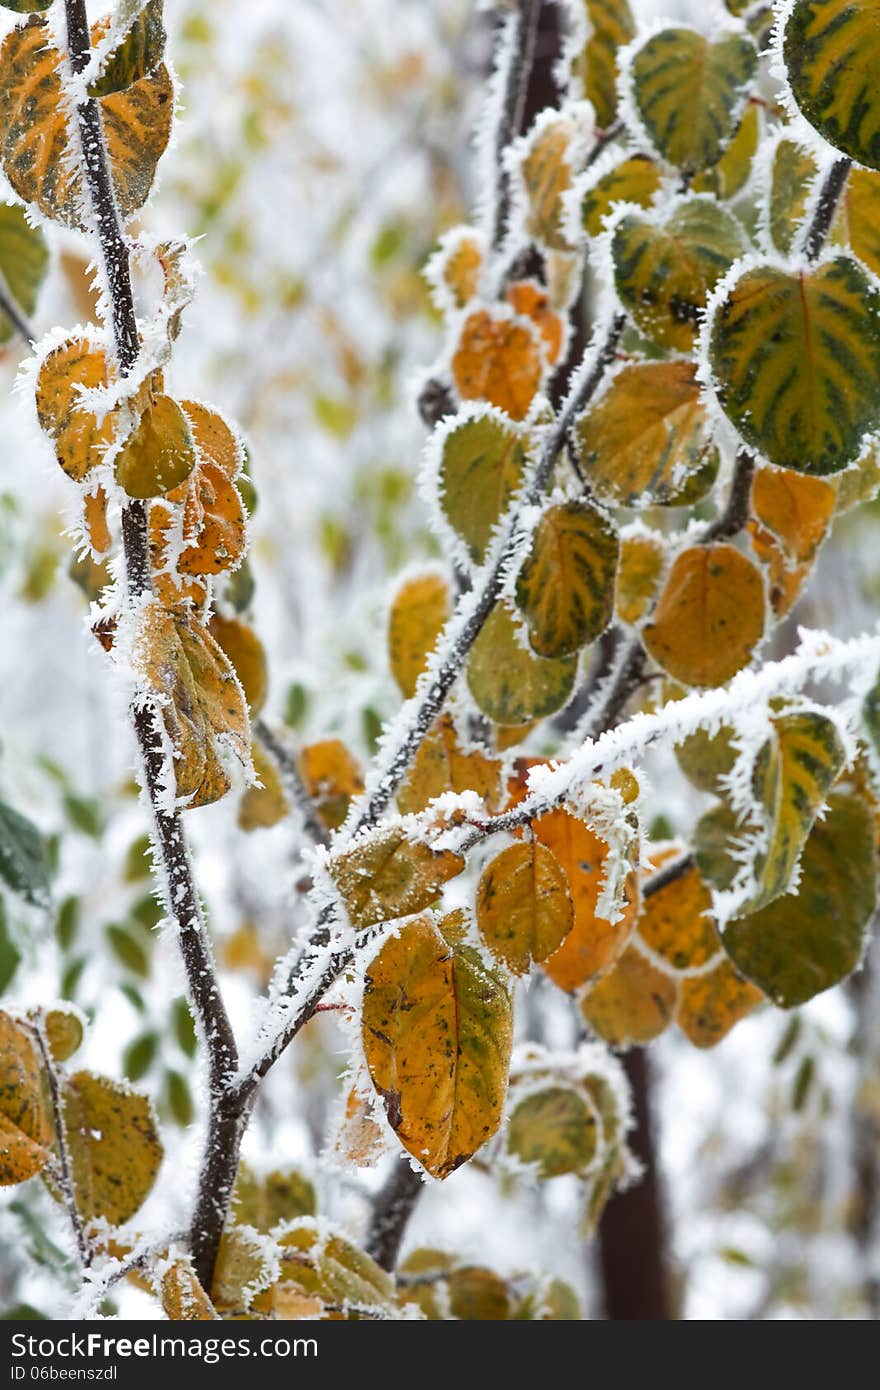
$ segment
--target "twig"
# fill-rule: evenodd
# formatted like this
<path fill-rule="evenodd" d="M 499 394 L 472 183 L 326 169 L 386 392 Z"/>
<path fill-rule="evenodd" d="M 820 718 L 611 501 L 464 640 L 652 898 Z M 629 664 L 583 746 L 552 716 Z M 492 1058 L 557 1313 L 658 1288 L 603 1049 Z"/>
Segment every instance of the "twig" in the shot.
<path fill-rule="evenodd" d="M 82 1267 L 87 1268 L 92 1264 L 93 1252 L 84 1228 L 81 1214 L 77 1202 L 59 1079 L 46 1035 L 44 1017 L 41 1012 L 31 1025 L 41 1057 L 48 1085 L 52 1108 L 58 1157 L 57 1180 L 74 1234 Z"/>
<path fill-rule="evenodd" d="M 589 168 L 598 158 L 607 145 L 619 136 L 625 132 L 625 126 L 623 120 L 618 118 L 603 130 L 597 133 L 594 143 L 585 163 L 585 167 Z"/>
<path fill-rule="evenodd" d="M 311 796 L 300 771 L 296 758 L 276 733 L 262 719 L 258 719 L 253 725 L 254 733 L 276 763 L 282 779 L 299 813 L 306 833 L 315 845 L 325 845 L 329 843 L 329 833 L 318 816 Z"/>
<path fill-rule="evenodd" d="M 385 1270 L 393 1271 L 396 1265 L 400 1247 L 408 1222 L 425 1188 L 425 1184 L 421 1174 L 413 1170 L 407 1158 L 400 1158 L 375 1199 L 365 1245 L 366 1252 Z"/>
<path fill-rule="evenodd" d="M 755 467 L 754 459 L 748 451 L 742 449 L 737 456 L 727 502 L 721 514 L 706 526 L 699 538 L 698 543 L 704 545 L 734 537 L 742 531 L 748 521 L 751 490 Z"/>
<path fill-rule="evenodd" d="M 19 337 L 28 345 L 32 345 L 36 340 L 36 334 L 17 306 L 13 297 L 9 291 L 1 271 L 0 274 L 0 315 L 6 315 Z"/>
<path fill-rule="evenodd" d="M 133 712 L 133 723 L 141 757 L 144 784 L 152 807 L 167 910 L 175 924 L 192 1000 L 208 1056 L 210 1100 L 206 1148 L 192 1234 L 194 1264 L 201 1281 L 210 1288 L 215 1257 L 235 1170 L 223 1152 L 230 1139 L 230 1121 L 223 1104 L 227 1079 L 237 1066 L 237 1048 L 217 981 L 214 961 L 193 876 L 187 841 L 179 813 L 162 810 L 162 788 L 165 760 L 154 712 L 141 707 Z M 130 257 L 117 209 L 105 143 L 100 104 L 89 98 L 75 107 L 75 122 L 82 150 L 82 172 L 99 243 L 104 273 L 109 290 L 111 319 L 118 369 L 123 378 L 132 371 L 140 350 L 131 278 Z M 123 509 L 122 530 L 129 598 L 136 598 L 151 590 L 147 511 L 142 501 L 129 501 Z M 89 63 L 91 48 L 85 0 L 64 0 L 69 59 L 74 74 L 81 74 Z"/>
<path fill-rule="evenodd" d="M 847 156 L 836 160 L 827 174 L 811 221 L 804 237 L 803 247 L 804 253 L 809 261 L 815 260 L 821 252 L 825 244 L 844 188 L 853 162 Z"/>
<path fill-rule="evenodd" d="M 535 45 L 542 0 L 517 0 L 517 12 L 509 17 L 506 24 L 507 32 L 502 41 L 510 44 L 510 60 L 505 74 L 501 108 L 495 138 L 495 155 L 496 185 L 493 212 L 492 247 L 497 251 L 503 243 L 510 209 L 509 173 L 506 166 L 505 152 L 520 133 L 525 110 L 528 86 L 534 59 Z"/>
<path fill-rule="evenodd" d="M 642 885 L 642 898 L 648 898 L 675 882 L 689 872 L 696 864 L 695 856 L 691 853 L 683 853 L 668 862 L 644 881 Z"/>

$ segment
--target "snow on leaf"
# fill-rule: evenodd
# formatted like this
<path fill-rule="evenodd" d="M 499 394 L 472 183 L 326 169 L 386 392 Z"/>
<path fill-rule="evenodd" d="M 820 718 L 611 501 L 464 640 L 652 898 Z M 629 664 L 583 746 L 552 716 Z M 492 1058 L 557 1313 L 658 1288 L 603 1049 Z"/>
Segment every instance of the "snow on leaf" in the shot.
<path fill-rule="evenodd" d="M 875 0 L 795 0 L 781 27 L 781 48 L 792 95 L 809 123 L 833 146 L 867 168 L 880 169 L 880 59 L 876 37 L 877 9 Z"/>
<path fill-rule="evenodd" d="M 558 659 L 572 655 L 603 632 L 612 618 L 619 545 L 616 526 L 608 515 L 589 502 L 569 502 L 546 509 L 532 539 L 532 547 L 517 577 L 516 599 L 528 622 L 531 647 L 541 657 Z"/>
<path fill-rule="evenodd" d="M 361 928 L 421 911 L 437 898 L 443 884 L 463 871 L 464 859 L 448 851 L 436 853 L 425 843 L 411 840 L 402 826 L 392 826 L 356 840 L 351 846 L 332 855 L 328 862 L 328 869 L 344 901 L 352 923 Z"/>

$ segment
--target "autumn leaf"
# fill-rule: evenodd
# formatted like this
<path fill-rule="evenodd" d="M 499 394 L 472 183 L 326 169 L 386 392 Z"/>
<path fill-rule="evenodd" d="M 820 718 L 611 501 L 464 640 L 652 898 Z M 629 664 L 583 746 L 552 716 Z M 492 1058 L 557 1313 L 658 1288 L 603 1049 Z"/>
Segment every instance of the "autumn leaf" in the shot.
<path fill-rule="evenodd" d="M 878 68 L 876 34 L 877 14 L 875 0 L 797 0 L 788 11 L 782 31 L 782 52 L 792 94 L 804 115 L 827 142 L 867 168 L 880 169 L 880 101 L 877 84 Z"/>
<path fill-rule="evenodd" d="M 404 697 L 409 698 L 415 693 L 416 685 L 449 615 L 449 597 L 445 579 L 436 571 L 429 571 L 407 579 L 398 590 L 392 603 L 389 616 L 388 639 L 389 660 L 392 673 Z"/>
<path fill-rule="evenodd" d="M 0 1185 L 7 1186 L 23 1182 L 39 1173 L 49 1161 L 52 1135 L 44 1104 L 42 1076 L 37 1049 L 27 1029 L 4 1011 L 0 1011 Z"/>
<path fill-rule="evenodd" d="M 40 366 L 36 387 L 36 405 L 40 426 L 52 441 L 60 467 L 75 482 L 81 482 L 93 467 L 101 462 L 103 451 L 113 441 L 114 417 L 110 413 L 101 421 L 81 405 L 81 391 L 108 386 L 108 371 L 104 349 L 86 339 L 72 337 L 47 354 Z"/>
<path fill-rule="evenodd" d="M 364 791 L 363 771 L 358 761 L 340 739 L 328 739 L 302 746 L 298 759 L 302 777 L 319 819 L 330 830 L 338 829 L 345 820 L 352 799 Z"/>
<path fill-rule="evenodd" d="M 462 400 L 482 400 L 499 408 L 514 420 L 523 420 L 542 381 L 543 371 L 538 334 L 515 319 L 495 317 L 487 310 L 478 310 L 466 319 L 452 362 L 453 377 Z"/>
<path fill-rule="evenodd" d="M 470 790 L 481 796 L 490 810 L 495 808 L 500 798 L 500 780 L 501 764 L 476 747 L 471 750 L 461 744 L 453 719 L 448 714 L 440 717 L 421 744 L 406 779 L 397 794 L 398 807 L 403 814 L 412 814 L 422 810 L 435 798 L 447 791 L 460 793 Z"/>
<path fill-rule="evenodd" d="M 574 658 L 545 659 L 527 650 L 519 639 L 512 612 L 505 603 L 497 603 L 472 647 L 467 670 L 468 687 L 477 705 L 494 722 L 500 725 L 518 725 L 553 713 L 567 702 L 572 692 L 577 662 Z"/>
<path fill-rule="evenodd" d="M 526 841 L 510 846 L 492 859 L 483 870 L 477 890 L 476 919 L 482 937 L 493 956 L 517 975 L 526 974 L 533 962 L 543 962 L 558 949 L 570 932 L 574 921 L 572 900 L 565 871 L 550 849 L 535 841 Z"/>
<path fill-rule="evenodd" d="M 517 602 L 528 622 L 531 646 L 538 655 L 551 659 L 570 656 L 604 632 L 613 615 L 614 587 L 619 554 L 617 529 L 609 516 L 588 502 L 570 502 L 546 509 L 535 532 L 532 547 L 519 574 L 516 587 Z"/>
<path fill-rule="evenodd" d="M 653 614 L 643 631 L 645 644 L 652 657 L 675 679 L 692 686 L 713 686 L 725 683 L 750 660 L 753 651 L 765 631 L 765 603 L 763 583 L 756 567 L 730 544 L 720 543 L 688 548 L 675 559 Z"/>
<path fill-rule="evenodd" d="M 449 523 L 466 544 L 473 559 L 479 564 L 483 561 L 494 528 L 507 510 L 513 497 L 523 483 L 525 464 L 525 441 L 512 422 L 494 414 L 484 414 L 455 424 L 444 436 L 439 477 L 441 507 Z"/>
<path fill-rule="evenodd" d="M 138 1211 L 153 1186 L 163 1154 L 152 1104 L 148 1098 L 119 1083 L 86 1071 L 81 1071 L 64 1079 L 64 1122 L 71 1158 L 77 1205 L 85 1221 L 101 1217 L 113 1225 L 121 1225 Z"/>
<path fill-rule="evenodd" d="M 508 1121 L 507 1148 L 522 1164 L 535 1164 L 540 1177 L 545 1179 L 570 1173 L 585 1176 L 597 1154 L 600 1136 L 595 1112 L 588 1099 L 572 1085 L 548 1085 L 529 1094 L 511 1107 Z"/>
<path fill-rule="evenodd" d="M 435 852 L 425 843 L 411 840 L 403 828 L 391 827 L 371 834 L 331 857 L 327 866 L 355 926 L 364 927 L 421 911 L 438 897 L 443 884 L 463 871 L 465 860 L 449 851 Z"/>
<path fill-rule="evenodd" d="M 613 970 L 590 989 L 580 1002 L 581 1011 L 586 1021 L 598 1035 L 613 1046 L 644 1045 L 660 1035 L 673 1019 L 677 1007 L 679 986 L 673 977 L 661 971 L 634 947 L 626 948 Z"/>

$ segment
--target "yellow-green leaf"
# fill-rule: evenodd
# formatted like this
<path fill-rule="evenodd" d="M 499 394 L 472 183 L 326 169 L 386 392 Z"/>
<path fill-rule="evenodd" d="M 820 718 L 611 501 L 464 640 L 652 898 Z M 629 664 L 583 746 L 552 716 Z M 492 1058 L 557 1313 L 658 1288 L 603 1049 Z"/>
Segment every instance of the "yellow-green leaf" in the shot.
<path fill-rule="evenodd" d="M 772 158 L 769 204 L 769 228 L 771 237 L 777 249 L 787 255 L 793 248 L 805 217 L 807 205 L 819 169 L 811 153 L 791 139 L 782 138 L 777 145 Z"/>
<path fill-rule="evenodd" d="M 450 715 L 444 715 L 424 739 L 416 755 L 406 779 L 397 794 L 397 802 L 402 814 L 412 814 L 425 808 L 429 802 L 446 791 L 463 792 L 470 790 L 483 797 L 489 809 L 494 809 L 499 801 L 501 764 L 478 748 L 470 750 L 463 746 Z"/>
<path fill-rule="evenodd" d="M 876 0 L 796 0 L 786 20 L 782 36 L 782 51 L 792 94 L 806 118 L 830 144 L 862 165 L 880 170 L 880 46 L 877 41 L 878 10 Z"/>
<path fill-rule="evenodd" d="M 153 72 L 161 60 L 164 52 L 166 37 L 163 21 L 163 0 L 148 0 L 120 42 L 111 52 L 103 63 L 100 76 L 88 87 L 90 97 L 104 97 L 123 90 Z"/>
<path fill-rule="evenodd" d="M 280 1223 L 316 1214 L 317 1204 L 315 1190 L 311 1181 L 295 1168 L 277 1169 L 259 1176 L 245 1164 L 241 1162 L 234 1189 L 231 1210 L 235 1223 L 248 1225 L 266 1234 Z"/>
<path fill-rule="evenodd" d="M 301 1317 L 320 1312 L 322 1307 L 341 1308 L 350 1303 L 360 1309 L 388 1309 L 394 1297 L 393 1279 L 371 1257 L 357 1247 L 340 1232 L 324 1224 L 320 1226 L 311 1218 L 300 1218 L 277 1239 L 281 1259 L 281 1278 L 275 1289 L 255 1300 L 254 1309 L 261 1312 L 274 1307 L 276 1316 L 285 1316 L 283 1310 L 288 1294 L 299 1294 L 299 1304 L 293 1299 L 288 1317 Z M 303 1298 L 314 1300 L 311 1310 L 301 1302 Z"/>
<path fill-rule="evenodd" d="M 736 282 L 712 319 L 710 342 L 710 361 L 719 402 L 745 442 L 775 465 L 818 476 L 839 472 L 860 456 L 865 436 L 880 426 L 880 293 L 855 261 L 842 255 L 815 270 L 789 274 L 768 265 L 746 271 Z"/>
<path fill-rule="evenodd" d="M 572 181 L 571 144 L 575 134 L 571 121 L 560 115 L 539 123 L 530 135 L 520 171 L 525 198 L 525 226 L 530 237 L 539 245 L 550 251 L 568 251 L 572 249 L 563 228 L 564 195 L 570 190 Z"/>
<path fill-rule="evenodd" d="M 764 813 L 768 841 L 757 872 L 758 891 L 750 901 L 748 910 L 756 910 L 765 906 L 787 890 L 802 848 L 831 787 L 844 767 L 846 757 L 844 747 L 834 722 L 818 713 L 804 712 L 774 718 L 771 722 L 772 734 L 759 753 L 753 776 L 753 788 Z"/>
<path fill-rule="evenodd" d="M 880 174 L 860 169 L 852 169 L 849 174 L 841 202 L 841 211 L 847 239 L 854 254 L 875 275 L 880 274 Z"/>
<path fill-rule="evenodd" d="M 686 776 L 700 791 L 719 795 L 722 789 L 721 778 L 731 771 L 736 760 L 736 750 L 731 741 L 733 730 L 725 725 L 712 734 L 700 728 L 677 745 L 675 751 L 679 765 Z"/>
<path fill-rule="evenodd" d="M 691 184 L 692 191 L 714 193 L 724 200 L 731 200 L 743 189 L 751 173 L 752 163 L 758 148 L 761 132 L 760 106 L 756 103 L 747 106 L 736 132 L 717 164 L 712 168 L 701 171 Z"/>
<path fill-rule="evenodd" d="M 517 578 L 516 599 L 528 622 L 531 646 L 541 657 L 556 658 L 570 656 L 600 635 L 608 625 L 613 613 L 615 579 L 619 555 L 619 543 L 616 526 L 606 514 L 588 502 L 569 502 L 547 509 L 536 529 L 531 549 Z"/>
<path fill-rule="evenodd" d="M 827 818 L 815 824 L 803 852 L 798 893 L 783 895 L 759 911 L 729 923 L 724 933 L 724 946 L 737 968 L 782 1008 L 791 1008 L 803 1003 L 842 980 L 858 965 L 864 946 L 864 935 L 876 906 L 876 863 L 873 819 L 870 810 L 857 795 L 840 793 L 829 796 Z"/>
<path fill-rule="evenodd" d="M 389 661 L 392 673 L 404 697 L 409 698 L 415 693 L 416 685 L 449 615 L 449 597 L 445 578 L 434 570 L 410 577 L 402 584 L 394 597 L 389 615 L 388 642 Z"/>
<path fill-rule="evenodd" d="M 163 1154 L 150 1099 L 117 1082 L 81 1070 L 64 1081 L 64 1118 L 78 1208 L 84 1219 L 104 1218 L 112 1225 L 121 1225 L 137 1212 L 152 1188 Z"/>
<path fill-rule="evenodd" d="M 597 1153 L 599 1138 L 596 1114 L 586 1098 L 571 1085 L 553 1085 L 534 1091 L 512 1107 L 508 1120 L 507 1147 L 522 1163 L 536 1165 L 540 1177 L 546 1179 L 571 1173 L 583 1176 L 589 1169 Z"/>
<path fill-rule="evenodd" d="M 697 867 L 692 867 L 645 898 L 643 910 L 636 927 L 640 939 L 675 971 L 705 966 L 720 949 L 720 942 L 711 912 L 712 898 Z"/>
<path fill-rule="evenodd" d="M 26 320 L 34 312 L 39 292 L 48 267 L 49 253 L 42 230 L 29 226 L 22 207 L 0 203 L 0 286 L 4 286 L 14 304 Z M 16 329 L 0 307 L 0 345 L 13 337 Z"/>
<path fill-rule="evenodd" d="M 636 110 L 654 147 L 666 161 L 690 173 L 715 166 L 736 131 L 744 97 L 757 67 L 757 52 L 753 41 L 742 33 L 728 34 L 713 42 L 690 28 L 667 28 L 649 38 L 633 57 L 629 78 Z"/>
<path fill-rule="evenodd" d="M 605 219 L 617 203 L 628 203 L 649 209 L 662 183 L 662 176 L 657 164 L 646 155 L 638 154 L 624 160 L 598 179 L 585 195 L 582 204 L 582 219 L 585 230 L 592 237 L 597 237 L 601 233 Z"/>
<path fill-rule="evenodd" d="M 166 395 L 159 395 L 145 409 L 137 426 L 125 442 L 115 461 L 115 478 L 131 498 L 149 499 L 162 495 L 176 488 L 189 477 L 198 462 L 194 442 L 187 417 L 176 400 Z"/>
<path fill-rule="evenodd" d="M 480 877 L 476 901 L 476 919 L 481 934 L 490 951 L 516 975 L 526 974 L 532 963 L 544 961 L 559 948 L 573 927 L 573 906 L 565 871 L 549 848 L 533 840 L 510 845 L 487 864 Z"/>
<path fill-rule="evenodd" d="M 657 968 L 631 945 L 626 949 L 613 970 L 596 984 L 581 1000 L 581 1011 L 588 1024 L 602 1038 L 613 1046 L 648 1043 L 664 1031 L 674 1016 L 678 999 L 678 984 L 673 978 Z"/>
<path fill-rule="evenodd" d="M 45 1013 L 44 1024 L 46 1039 L 51 1054 L 55 1061 L 64 1062 L 78 1049 L 82 1042 L 84 1033 L 82 1019 L 79 1011 L 72 1008 L 58 1007 L 49 1010 Z"/>
<path fill-rule="evenodd" d="M 581 467 L 592 489 L 602 498 L 623 506 L 690 505 L 698 499 L 693 486 L 702 478 L 703 492 L 711 486 L 717 467 L 717 452 L 713 446 L 694 364 L 679 360 L 630 365 L 617 374 L 597 404 L 576 421 L 575 438 Z"/>
<path fill-rule="evenodd" d="M 468 687 L 475 702 L 487 717 L 501 725 L 518 725 L 553 714 L 569 700 L 573 687 L 578 663 L 574 658 L 546 660 L 529 651 L 520 640 L 512 613 L 506 603 L 500 602 L 496 606 L 473 645 L 467 669 Z"/>
<path fill-rule="evenodd" d="M 362 927 L 418 912 L 431 904 L 438 897 L 443 884 L 464 870 L 464 859 L 450 851 L 434 852 L 424 843 L 411 840 L 402 828 L 390 828 L 373 833 L 331 857 L 328 866 L 354 925 Z"/>
<path fill-rule="evenodd" d="M 643 630 L 644 643 L 651 656 L 675 679 L 692 686 L 713 686 L 723 684 L 748 662 L 765 629 L 765 599 L 763 582 L 756 566 L 730 544 L 718 543 L 687 548 L 674 561 L 651 619 Z"/>
<path fill-rule="evenodd" d="M 26 1181 L 41 1171 L 49 1160 L 52 1135 L 44 1104 L 41 1069 L 36 1045 L 26 1028 L 7 1013 L 0 1011 L 0 1186 L 14 1185 Z"/>
<path fill-rule="evenodd" d="M 402 1145 L 435 1177 L 446 1177 L 468 1159 L 498 1130 L 502 1117 L 512 1042 L 511 1000 L 501 979 L 488 970 L 472 947 L 450 944 L 428 915 L 406 924 L 398 936 L 387 941 L 368 969 L 362 1016 L 364 1050 L 372 1081 L 384 1103 L 388 1119 Z"/>
<path fill-rule="evenodd" d="M 616 227 L 612 239 L 615 284 L 620 300 L 640 330 L 661 347 L 687 353 L 693 348 L 701 315 L 711 290 L 745 249 L 744 235 L 736 219 L 710 199 L 695 196 L 682 200 L 673 214 L 661 227 L 635 214 L 625 215 Z"/>
<path fill-rule="evenodd" d="M 618 50 L 632 39 L 637 31 L 628 0 L 581 0 L 586 21 L 587 37 L 584 46 L 575 57 L 572 66 L 572 75 L 579 79 L 584 96 L 593 103 L 598 127 L 603 130 L 612 124 L 617 113 Z"/>

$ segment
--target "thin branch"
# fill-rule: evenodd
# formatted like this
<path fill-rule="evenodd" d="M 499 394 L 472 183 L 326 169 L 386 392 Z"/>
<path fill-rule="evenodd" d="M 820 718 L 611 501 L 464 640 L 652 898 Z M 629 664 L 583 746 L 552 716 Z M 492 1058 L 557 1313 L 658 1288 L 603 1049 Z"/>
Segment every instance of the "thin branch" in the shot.
<path fill-rule="evenodd" d="M 755 469 L 754 457 L 747 451 L 742 449 L 737 456 L 727 502 L 721 514 L 705 528 L 699 538 L 699 544 L 710 544 L 717 541 L 729 539 L 739 534 L 748 522 L 751 490 Z"/>
<path fill-rule="evenodd" d="M 853 162 L 845 156 L 836 160 L 827 174 L 811 221 L 805 235 L 803 245 L 804 253 L 809 261 L 814 261 L 820 254 L 826 242 L 842 194 Z"/>
<path fill-rule="evenodd" d="M 642 898 L 648 898 L 677 881 L 695 867 L 696 861 L 695 856 L 691 853 L 683 853 L 670 861 L 644 881 L 642 885 Z"/>
<path fill-rule="evenodd" d="M 509 173 L 506 166 L 506 151 L 521 131 L 533 61 L 542 0 L 517 0 L 517 12 L 508 18 L 502 42 L 509 44 L 509 62 L 504 78 L 501 106 L 495 137 L 495 155 L 496 185 L 493 211 L 492 248 L 498 250 L 503 243 L 510 209 Z"/>
<path fill-rule="evenodd" d="M 70 1220 L 82 1266 L 87 1269 L 92 1264 L 93 1252 L 84 1228 L 81 1214 L 77 1202 L 59 1078 L 46 1036 L 44 1015 L 40 1014 L 32 1024 L 32 1031 L 37 1043 L 48 1084 L 58 1154 L 57 1181 Z"/>
<path fill-rule="evenodd" d="M 281 778 L 297 809 L 308 837 L 316 846 L 329 844 L 329 833 L 317 814 L 313 800 L 304 781 L 295 756 L 276 733 L 260 718 L 253 724 L 254 733 L 267 750 L 278 767 Z"/>
<path fill-rule="evenodd" d="M 18 336 L 30 347 L 36 341 L 36 334 L 16 304 L 14 298 L 10 292 L 1 271 L 0 273 L 0 316 L 4 316 L 9 320 Z"/>
<path fill-rule="evenodd" d="M 425 1188 L 425 1184 L 421 1174 L 413 1170 L 407 1158 L 400 1158 L 376 1197 L 365 1244 L 366 1251 L 384 1270 L 393 1271 L 396 1265 L 401 1243 L 409 1220 Z"/>
<path fill-rule="evenodd" d="M 625 126 L 623 120 L 618 118 L 607 127 L 597 133 L 594 143 L 585 163 L 585 167 L 589 168 L 598 158 L 608 144 L 625 132 Z"/>
<path fill-rule="evenodd" d="M 223 1104 L 227 1080 L 237 1066 L 237 1048 L 217 981 L 216 969 L 194 880 L 186 837 L 179 813 L 163 811 L 164 752 L 154 711 L 142 708 L 133 711 L 133 722 L 141 757 L 144 783 L 152 808 L 167 911 L 175 923 L 190 993 L 208 1056 L 210 1091 L 207 1145 L 192 1233 L 194 1264 L 201 1280 L 209 1287 L 227 1203 L 235 1173 L 235 1158 L 226 1157 L 225 1169 L 218 1163 L 218 1150 L 229 1142 L 230 1126 Z M 129 375 L 139 355 L 139 339 L 132 286 L 130 258 L 115 199 L 99 103 L 88 98 L 75 108 L 75 120 L 82 151 L 83 177 L 100 248 L 103 272 L 109 289 L 112 330 L 119 373 Z M 136 598 L 151 591 L 147 512 L 143 502 L 131 501 L 123 508 L 122 531 L 129 598 Z M 64 0 L 69 57 L 73 73 L 82 74 L 92 57 L 85 0 Z"/>

